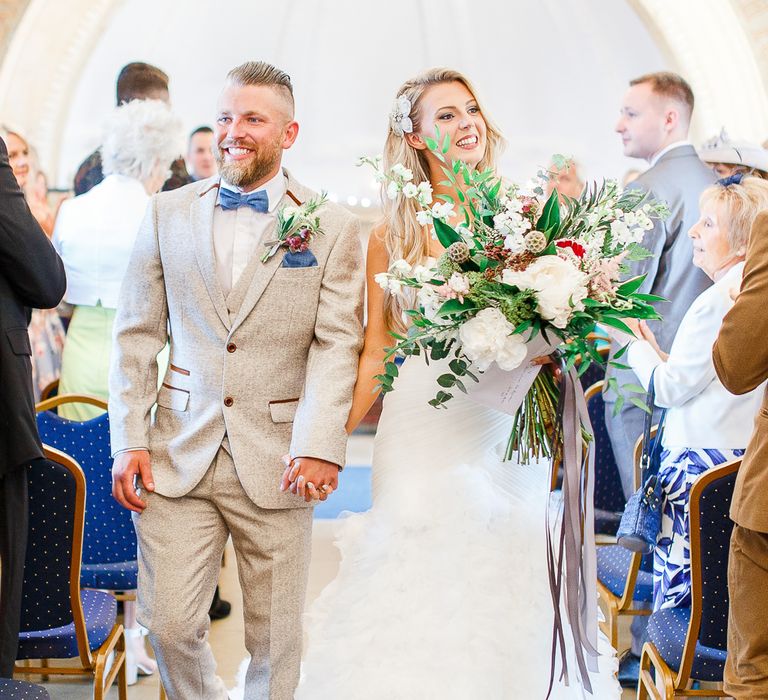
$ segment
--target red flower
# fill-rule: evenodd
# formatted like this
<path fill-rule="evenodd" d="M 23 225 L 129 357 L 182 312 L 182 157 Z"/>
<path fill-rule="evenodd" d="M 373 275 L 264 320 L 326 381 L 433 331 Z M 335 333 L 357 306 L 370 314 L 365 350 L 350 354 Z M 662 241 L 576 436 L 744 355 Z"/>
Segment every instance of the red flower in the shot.
<path fill-rule="evenodd" d="M 581 259 L 585 253 L 585 248 L 579 243 L 575 241 L 565 239 L 563 240 L 556 241 L 556 246 L 562 248 L 570 248 L 577 257 Z"/>

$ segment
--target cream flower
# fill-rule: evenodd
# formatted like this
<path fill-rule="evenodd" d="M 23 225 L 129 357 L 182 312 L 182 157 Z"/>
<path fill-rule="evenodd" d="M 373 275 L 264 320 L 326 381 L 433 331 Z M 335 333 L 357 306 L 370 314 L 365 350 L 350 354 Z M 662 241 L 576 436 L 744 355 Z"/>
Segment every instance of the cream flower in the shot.
<path fill-rule="evenodd" d="M 588 295 L 587 283 L 589 277 L 569 262 L 556 255 L 545 255 L 534 260 L 525 270 L 517 271 L 505 269 L 502 274 L 502 282 L 523 289 L 532 289 L 536 294 L 538 311 L 543 318 L 549 321 L 557 328 L 565 328 L 574 311 L 584 309 L 583 301 Z"/>
<path fill-rule="evenodd" d="M 462 350 L 479 370 L 484 371 L 495 361 L 502 370 L 509 371 L 514 370 L 522 364 L 527 354 L 524 338 L 519 334 L 513 335 L 514 328 L 497 308 L 489 307 L 481 311 L 474 317 L 462 325 L 459 330 L 459 338 L 462 344 Z"/>

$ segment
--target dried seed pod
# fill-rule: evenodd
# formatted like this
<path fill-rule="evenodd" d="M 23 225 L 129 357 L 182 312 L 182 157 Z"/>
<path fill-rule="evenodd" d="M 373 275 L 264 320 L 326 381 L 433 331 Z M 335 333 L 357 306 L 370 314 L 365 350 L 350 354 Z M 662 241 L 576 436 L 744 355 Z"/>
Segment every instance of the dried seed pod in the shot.
<path fill-rule="evenodd" d="M 461 264 L 469 260 L 470 256 L 470 250 L 468 245 L 465 242 L 459 241 L 451 244 L 446 251 L 451 261 L 458 264 Z"/>
<path fill-rule="evenodd" d="M 524 238 L 526 250 L 534 254 L 540 253 L 547 247 L 547 238 L 541 231 L 531 231 Z"/>

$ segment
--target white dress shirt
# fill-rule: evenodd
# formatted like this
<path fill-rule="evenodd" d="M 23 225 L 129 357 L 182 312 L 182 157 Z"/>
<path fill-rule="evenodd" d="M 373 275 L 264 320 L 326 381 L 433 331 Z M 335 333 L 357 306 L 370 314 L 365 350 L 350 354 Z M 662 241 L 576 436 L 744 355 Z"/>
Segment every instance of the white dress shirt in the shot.
<path fill-rule="evenodd" d="M 268 198 L 268 213 L 258 212 L 248 206 L 242 206 L 236 209 L 223 210 L 217 194 L 213 220 L 213 243 L 217 274 L 224 296 L 228 295 L 237 282 L 249 262 L 264 234 L 276 220 L 277 209 L 287 189 L 285 174 L 281 171 L 261 188 L 266 191 Z M 242 193 L 241 189 L 227 183 L 222 179 L 219 187 Z"/>
<path fill-rule="evenodd" d="M 67 278 L 67 289 L 64 300 L 73 305 L 95 306 L 99 304 L 108 308 L 116 308 L 118 295 L 141 222 L 146 212 L 150 198 L 141 182 L 131 177 L 113 174 L 108 176 L 87 193 L 63 202 L 58 215 L 53 236 L 53 244 L 64 262 Z"/>
<path fill-rule="evenodd" d="M 664 362 L 647 341 L 632 341 L 627 353 L 627 361 L 647 390 L 654 369 L 655 402 L 657 406 L 668 409 L 664 439 L 665 448 L 744 449 L 752 434 L 754 419 L 760 407 L 765 384 L 746 394 L 737 396 L 728 392 L 717 377 L 712 358 L 712 349 L 724 317 L 734 304 L 729 292 L 740 287 L 744 263 L 737 263 L 722 278 L 696 298 L 683 318 L 673 341 L 668 360 Z"/>
<path fill-rule="evenodd" d="M 672 150 L 683 146 L 692 145 L 691 141 L 685 140 L 681 140 L 672 143 L 665 147 L 655 154 L 652 157 L 649 162 L 650 167 L 654 167 L 661 157 Z"/>

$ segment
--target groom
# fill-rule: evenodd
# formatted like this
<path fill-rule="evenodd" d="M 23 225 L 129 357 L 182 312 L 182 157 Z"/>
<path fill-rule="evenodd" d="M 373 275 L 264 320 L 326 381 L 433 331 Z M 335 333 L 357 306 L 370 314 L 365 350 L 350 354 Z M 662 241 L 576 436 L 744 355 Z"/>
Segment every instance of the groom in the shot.
<path fill-rule="evenodd" d="M 139 543 L 139 620 L 148 630 L 170 700 L 216 700 L 228 697 L 207 641 L 208 613 L 226 540 L 231 535 L 243 588 L 246 646 L 251 655 L 244 696 L 250 700 L 290 700 L 297 684 L 302 640 L 301 620 L 308 572 L 313 498 L 325 499 L 336 487 L 345 458 L 345 429 L 362 341 L 361 317 L 363 281 L 358 222 L 340 207 L 325 203 L 318 212 L 322 233 L 312 237 L 309 251 L 295 254 L 283 248 L 263 263 L 264 244 L 277 236 L 277 212 L 284 206 L 297 207 L 317 196 L 281 168 L 282 154 L 298 137 L 290 76 L 265 62 L 249 62 L 230 71 L 220 98 L 216 123 L 218 175 L 154 197 L 138 235 L 118 305 L 110 386 L 114 497 L 133 512 Z M 286 452 L 294 458 L 301 495 L 279 490 Z M 171 362 L 158 392 L 156 356 L 170 340 Z"/>

